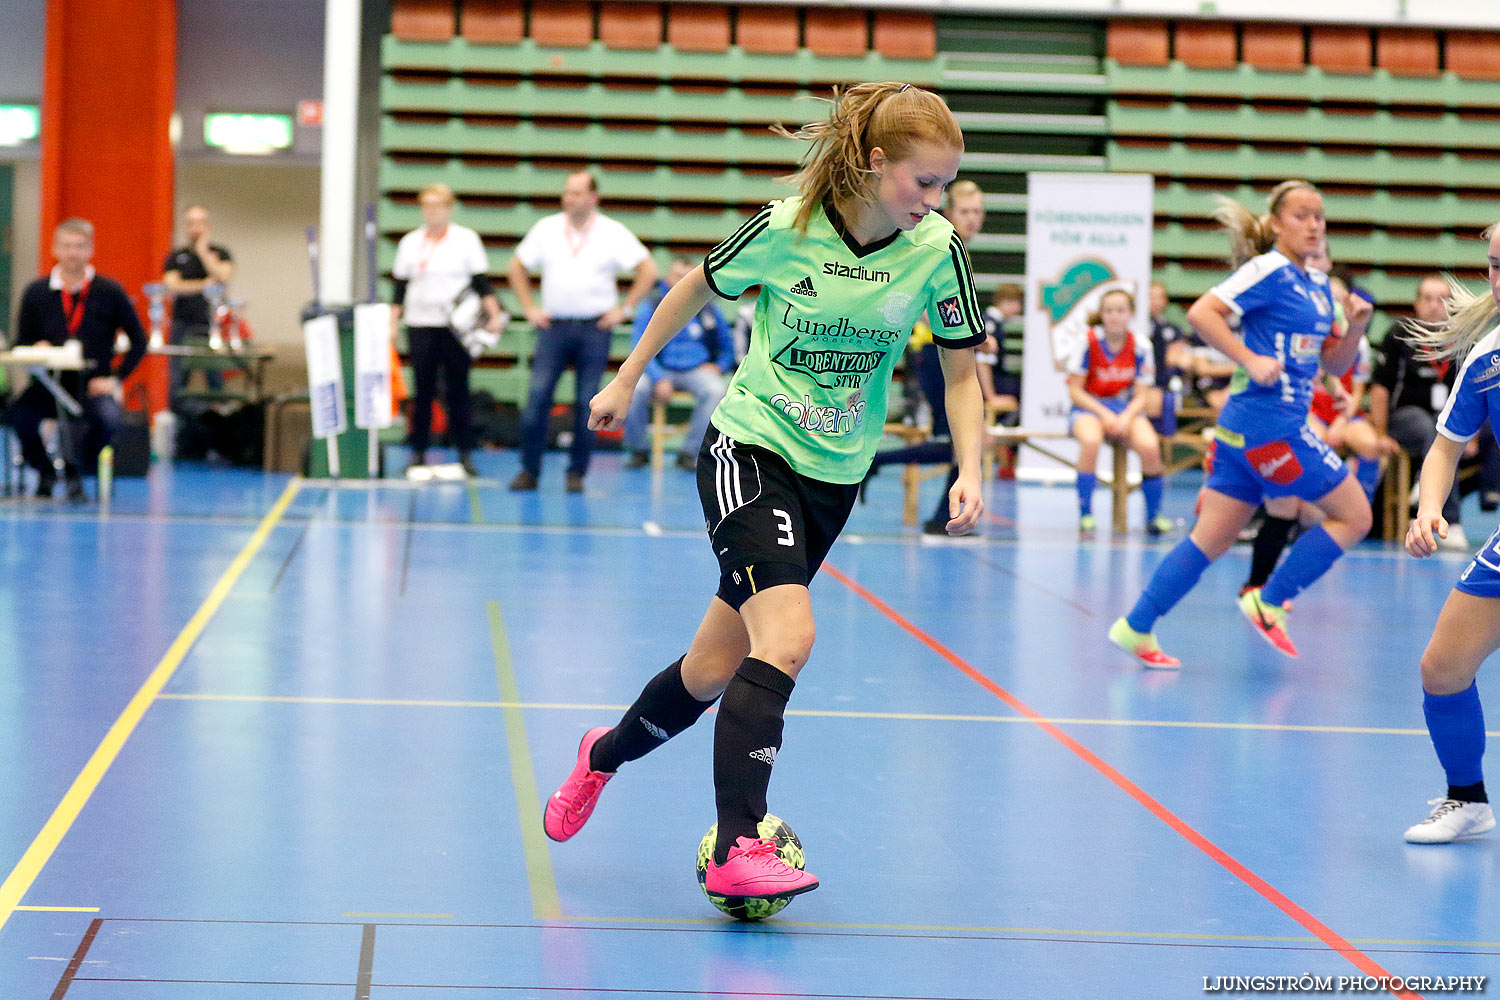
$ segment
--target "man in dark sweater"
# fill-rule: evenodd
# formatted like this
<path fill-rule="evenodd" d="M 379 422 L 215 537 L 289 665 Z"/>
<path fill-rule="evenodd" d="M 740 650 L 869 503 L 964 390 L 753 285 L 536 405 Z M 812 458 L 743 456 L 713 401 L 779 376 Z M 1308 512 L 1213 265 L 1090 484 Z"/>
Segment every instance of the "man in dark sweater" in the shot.
<path fill-rule="evenodd" d="M 79 372 L 65 372 L 58 381 L 82 406 L 86 430 L 82 441 L 74 441 L 73 455 L 64 455 L 69 500 L 85 500 L 79 466 L 109 444 L 122 419 L 120 382 L 132 372 L 146 352 L 147 336 L 126 292 L 118 282 L 96 274 L 90 263 L 94 250 L 92 223 L 79 219 L 67 219 L 55 228 L 53 252 L 58 262 L 48 277 L 34 280 L 23 292 L 16 327 L 15 345 L 61 345 L 70 340 L 80 341 L 85 368 Z M 13 401 L 6 416 L 20 441 L 23 458 L 38 474 L 37 496 L 50 496 L 56 483 L 56 470 L 39 436 L 41 421 L 58 416 L 57 402 L 44 386 L 33 383 Z M 114 365 L 114 345 L 118 331 L 124 331 L 131 343 L 116 372 Z"/>

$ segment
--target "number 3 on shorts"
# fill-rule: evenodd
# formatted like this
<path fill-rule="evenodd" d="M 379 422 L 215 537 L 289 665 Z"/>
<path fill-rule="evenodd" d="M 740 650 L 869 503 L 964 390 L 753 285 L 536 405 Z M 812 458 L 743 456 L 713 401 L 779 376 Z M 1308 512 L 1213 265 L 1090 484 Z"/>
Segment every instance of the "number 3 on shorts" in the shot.
<path fill-rule="evenodd" d="M 786 511 L 779 509 L 773 509 L 772 513 L 776 516 L 780 533 L 777 539 L 779 545 L 791 547 L 796 545 L 790 516 Z"/>

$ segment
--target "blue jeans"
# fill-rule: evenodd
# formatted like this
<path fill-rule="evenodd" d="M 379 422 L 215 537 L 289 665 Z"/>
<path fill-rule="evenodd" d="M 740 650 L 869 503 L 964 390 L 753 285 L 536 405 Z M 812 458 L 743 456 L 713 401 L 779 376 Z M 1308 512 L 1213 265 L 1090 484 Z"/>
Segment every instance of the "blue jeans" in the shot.
<path fill-rule="evenodd" d="M 597 319 L 573 319 L 553 318 L 548 329 L 539 332 L 537 345 L 532 360 L 528 398 L 522 414 L 521 439 L 522 468 L 536 476 L 540 474 L 542 454 L 545 448 L 548 422 L 558 380 L 568 366 L 576 370 L 574 426 L 568 473 L 583 476 L 587 471 L 595 435 L 588 428 L 589 400 L 596 394 L 609 357 L 611 331 L 598 329 Z"/>
<path fill-rule="evenodd" d="M 709 425 L 710 417 L 727 392 L 727 379 L 717 369 L 701 366 L 687 371 L 667 372 L 661 381 L 668 381 L 675 391 L 684 391 L 693 395 L 695 402 L 688 430 L 679 453 L 696 459 Z M 648 377 L 643 377 L 637 384 L 627 416 L 624 431 L 624 442 L 627 450 L 640 453 L 649 450 L 648 434 L 655 383 Z"/>
<path fill-rule="evenodd" d="M 83 409 L 81 438 L 76 429 L 71 431 L 72 454 L 62 456 L 70 473 L 93 464 L 100 450 L 110 443 L 123 419 L 122 405 L 111 395 L 91 395 L 81 391 L 75 395 Z M 41 439 L 40 426 L 44 420 L 58 418 L 58 406 L 53 396 L 41 385 L 33 383 L 10 406 L 6 419 L 15 431 L 26 463 L 44 476 L 54 475 L 54 468 Z"/>

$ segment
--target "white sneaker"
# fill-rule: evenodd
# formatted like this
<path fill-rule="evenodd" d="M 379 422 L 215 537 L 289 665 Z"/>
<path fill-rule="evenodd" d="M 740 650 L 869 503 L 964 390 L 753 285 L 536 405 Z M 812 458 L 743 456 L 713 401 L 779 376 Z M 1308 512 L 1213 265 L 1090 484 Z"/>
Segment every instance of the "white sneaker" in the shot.
<path fill-rule="evenodd" d="M 1450 843 L 1460 838 L 1482 834 L 1495 828 L 1496 823 L 1491 807 L 1488 803 L 1474 803 L 1445 798 L 1437 798 L 1428 801 L 1434 808 L 1428 817 L 1405 831 L 1404 838 L 1406 842 L 1417 844 L 1435 844 Z"/>
<path fill-rule="evenodd" d="M 1461 524 L 1450 524 L 1447 537 L 1437 539 L 1438 547 L 1443 550 L 1467 552 L 1470 548 L 1470 543 Z"/>

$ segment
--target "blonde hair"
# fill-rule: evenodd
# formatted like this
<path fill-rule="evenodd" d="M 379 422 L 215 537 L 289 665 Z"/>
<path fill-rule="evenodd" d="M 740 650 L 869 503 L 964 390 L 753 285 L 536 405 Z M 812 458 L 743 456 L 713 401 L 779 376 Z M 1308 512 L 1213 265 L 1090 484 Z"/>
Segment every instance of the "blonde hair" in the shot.
<path fill-rule="evenodd" d="M 1088 315 L 1087 320 L 1088 326 L 1102 326 L 1102 309 L 1106 300 L 1115 295 L 1124 296 L 1127 301 L 1132 315 L 1135 310 L 1135 303 L 1134 294 L 1123 288 L 1116 288 L 1103 293 L 1100 297 L 1097 309 Z"/>
<path fill-rule="evenodd" d="M 804 235 L 815 208 L 827 199 L 845 220 L 852 220 L 863 207 L 875 199 L 872 170 L 869 165 L 871 151 L 879 146 L 889 161 L 899 161 L 910 155 L 918 143 L 929 142 L 962 151 L 964 147 L 962 131 L 944 100 L 932 92 L 901 82 L 862 83 L 841 92 L 835 88 L 828 120 L 806 124 L 793 133 L 778 123 L 771 128 L 776 134 L 812 144 L 798 171 L 786 179 L 798 188 L 803 200 L 794 224 Z"/>
<path fill-rule="evenodd" d="M 418 201 L 431 196 L 436 196 L 446 204 L 452 206 L 455 202 L 455 195 L 450 186 L 445 183 L 437 182 L 423 187 L 418 194 Z"/>
<path fill-rule="evenodd" d="M 966 179 L 954 182 L 947 190 L 947 204 L 950 210 L 961 199 L 966 199 L 974 197 L 983 197 L 983 192 L 979 185 L 974 181 Z"/>
<path fill-rule="evenodd" d="M 68 233 L 83 237 L 92 242 L 95 236 L 95 228 L 90 221 L 77 217 L 72 217 L 63 220 L 56 225 L 54 232 L 54 238 L 63 233 Z"/>
<path fill-rule="evenodd" d="M 1483 294 L 1477 294 L 1465 287 L 1451 273 L 1440 276 L 1448 285 L 1447 316 L 1443 323 L 1431 327 L 1414 318 L 1403 319 L 1402 325 L 1418 359 L 1424 361 L 1438 361 L 1448 358 L 1464 359 L 1477 343 L 1500 324 L 1500 311 L 1489 289 Z M 1482 236 L 1488 242 L 1500 224 L 1496 223 L 1483 231 Z M 1423 283 L 1435 276 L 1429 275 L 1423 279 Z"/>
<path fill-rule="evenodd" d="M 1276 244 L 1276 235 L 1272 227 L 1272 220 L 1278 214 L 1285 197 L 1293 191 L 1304 190 L 1321 195 L 1320 191 L 1312 184 L 1304 180 L 1287 180 L 1276 186 L 1268 197 L 1266 214 L 1257 216 L 1235 200 L 1222 196 L 1215 196 L 1219 206 L 1212 215 L 1231 236 L 1231 262 L 1236 267 L 1257 256 L 1270 251 Z"/>

